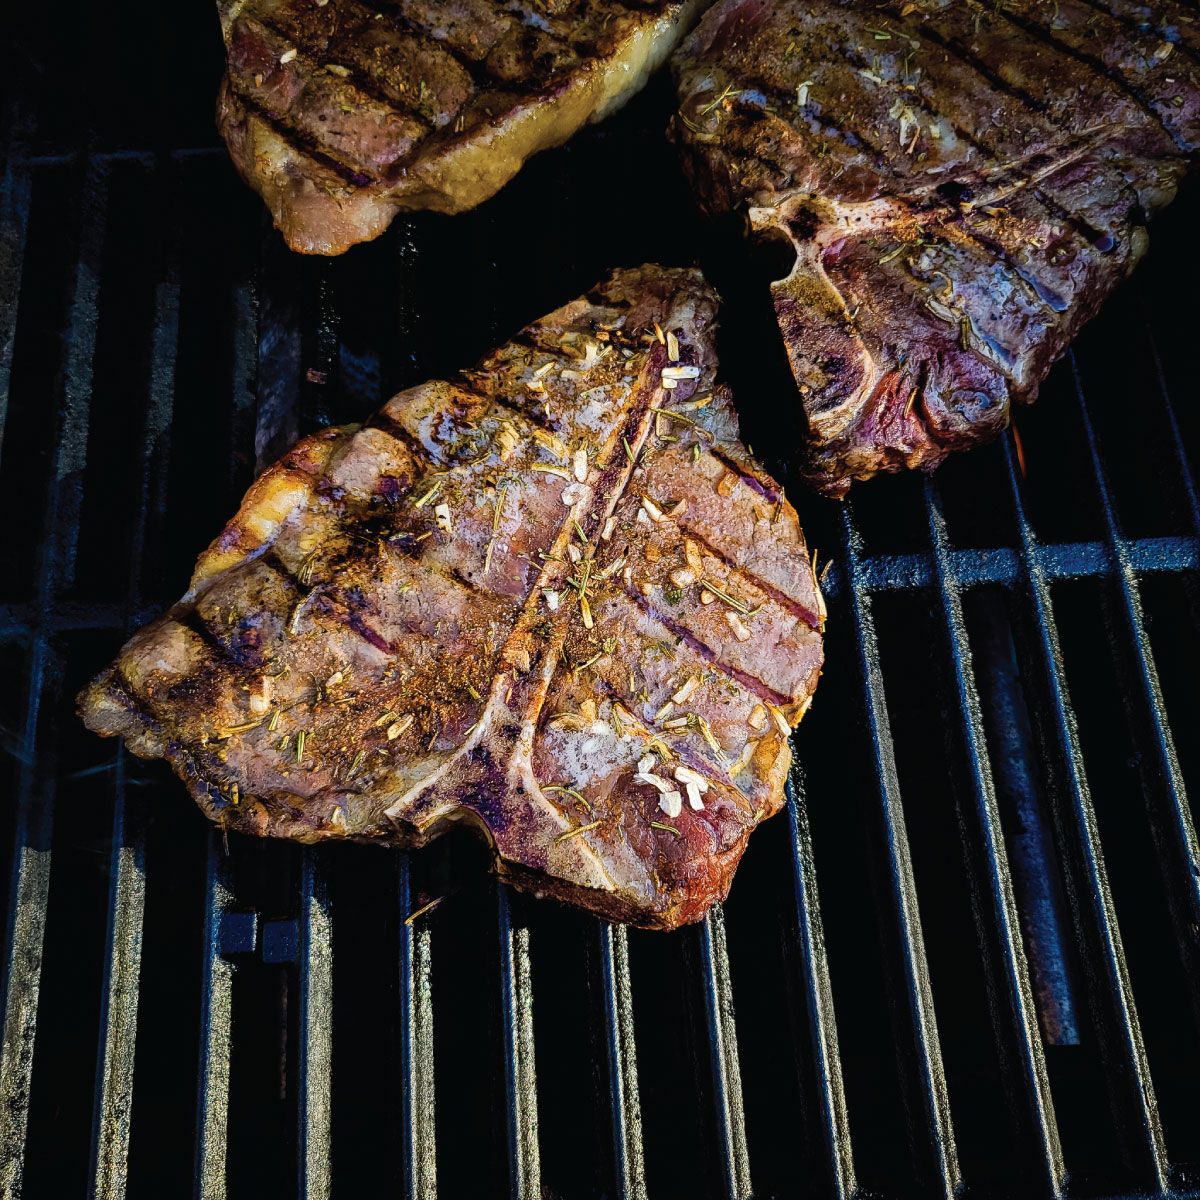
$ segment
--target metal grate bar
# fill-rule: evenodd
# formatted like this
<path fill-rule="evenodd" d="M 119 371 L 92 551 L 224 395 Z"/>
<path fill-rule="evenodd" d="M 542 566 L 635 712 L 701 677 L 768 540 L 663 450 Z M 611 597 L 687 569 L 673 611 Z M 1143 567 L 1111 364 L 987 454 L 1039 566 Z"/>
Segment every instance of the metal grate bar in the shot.
<path fill-rule="evenodd" d="M 505 1058 L 510 1180 L 510 1194 L 522 1200 L 540 1200 L 541 1194 L 531 968 L 529 931 L 523 924 L 513 926 L 509 890 L 503 883 L 497 883 L 500 948 L 501 1019 Z"/>
<path fill-rule="evenodd" d="M 130 612 L 126 629 L 137 628 L 145 619 L 141 582 L 147 528 L 152 510 L 160 521 L 165 507 L 155 496 L 155 475 L 165 470 L 174 411 L 175 385 L 180 313 L 180 285 L 177 248 L 173 241 L 166 254 L 162 275 L 156 286 L 155 311 L 150 360 L 149 400 L 143 432 L 143 452 L 141 489 L 138 517 L 131 537 L 131 565 Z"/>
<path fill-rule="evenodd" d="M 50 508 L 59 534 L 46 547 L 57 588 L 64 589 L 73 583 L 80 523 L 79 513 L 82 490 L 82 473 L 86 462 L 95 344 L 99 313 L 98 305 L 102 251 L 106 222 L 109 180 L 107 167 L 89 159 L 82 197 L 84 215 L 80 252 L 68 321 L 70 332 L 65 358 L 65 384 L 61 403 L 62 423 L 51 486 L 54 492 Z"/>
<path fill-rule="evenodd" d="M 93 1115 L 92 1188 L 96 1198 L 124 1195 L 130 1129 L 145 888 L 145 853 L 142 805 L 137 803 L 136 819 L 128 821 L 129 795 L 126 780 L 127 755 L 122 747 L 117 754 L 107 941 L 108 972 L 102 998 L 102 1042 L 97 1068 L 97 1083 Z M 151 502 L 151 483 L 156 457 L 162 454 L 173 410 L 179 311 L 179 284 L 175 245 L 172 239 L 162 280 L 157 284 L 150 360 L 149 401 L 143 436 L 140 500 L 131 538 L 129 609 L 136 611 L 142 608 L 142 561 Z"/>
<path fill-rule="evenodd" d="M 720 1155 L 725 1178 L 725 1192 L 733 1200 L 748 1200 L 752 1193 L 740 1069 L 733 1004 L 733 993 L 722 906 L 718 903 L 710 909 L 698 931 L 718 1127 Z"/>
<path fill-rule="evenodd" d="M 298 1114 L 298 1195 L 304 1200 L 326 1200 L 331 1193 L 332 1177 L 331 1150 L 332 1121 L 331 1104 L 333 996 L 332 923 L 329 900 L 317 850 L 306 846 L 302 853 L 301 870 L 298 967 L 300 999 L 299 1011 Z"/>
<path fill-rule="evenodd" d="M 410 923 L 402 918 L 400 925 L 400 964 L 401 1126 L 404 1132 L 401 1148 L 404 1200 L 433 1200 L 436 1194 L 435 1108 L 430 934 L 427 924 L 420 920 Z M 398 904 L 401 915 L 414 912 L 409 852 L 399 852 Z"/>
<path fill-rule="evenodd" d="M 134 163 L 152 168 L 163 155 L 160 151 L 139 149 L 103 150 L 91 149 L 85 152 L 89 160 L 105 164 L 124 163 Z M 67 151 L 69 152 L 26 155 L 21 162 L 33 167 L 56 166 L 68 165 L 78 161 L 85 151 Z M 165 153 L 170 160 L 181 160 L 199 158 L 223 158 L 228 152 L 224 145 L 173 148 Z"/>
<path fill-rule="evenodd" d="M 992 584 L 1012 587 L 1024 579 L 1023 554 L 1015 549 L 1004 547 L 987 549 L 946 549 L 944 567 L 947 577 L 962 588 Z M 858 586 L 870 593 L 937 587 L 937 569 L 926 554 L 863 556 L 860 561 Z M 1149 573 L 1171 573 L 1200 569 L 1200 538 L 1166 536 L 1118 540 L 1134 571 Z M 1099 541 L 1032 545 L 1030 553 L 1048 580 L 1067 580 L 1105 577 L 1109 569 L 1105 560 L 1106 544 Z M 829 599 L 842 597 L 846 583 L 835 563 L 823 588 Z"/>
<path fill-rule="evenodd" d="M 2 448 L 10 393 L 11 368 L 14 349 L 17 312 L 21 289 L 32 185 L 31 173 L 23 164 L 18 166 L 11 157 L 6 157 L 3 176 L 0 180 L 0 245 L 4 253 L 0 268 L 0 446 Z"/>
<path fill-rule="evenodd" d="M 1071 366 L 1080 413 L 1086 436 L 1094 484 L 1104 515 L 1108 560 L 1113 564 L 1126 640 L 1131 649 L 1142 730 L 1152 743 L 1150 755 L 1165 803 L 1148 805 L 1151 829 L 1161 857 L 1171 872 L 1167 894 L 1177 938 L 1193 983 L 1193 1003 L 1198 1000 L 1195 990 L 1200 977 L 1200 849 L 1141 605 L 1136 569 L 1122 543 L 1107 473 L 1081 384 L 1077 361 L 1072 353 Z M 1189 493 L 1194 500 L 1195 491 L 1188 479 Z"/>
<path fill-rule="evenodd" d="M 0 1109 L 0 1194 L 17 1197 L 21 1191 L 47 904 L 49 898 L 54 790 L 54 775 L 38 736 L 42 706 L 57 697 L 63 671 L 59 656 L 45 629 L 34 628 L 29 657 L 29 685 L 25 706 L 15 834 L 4 951 L 4 1022 L 0 1053 L 0 1091 L 8 1100 Z M 35 611 L 50 611 L 54 598 L 70 578 L 78 532 L 77 476 L 85 452 L 96 323 L 99 264 L 106 221 L 107 175 L 90 163 L 82 191 L 79 253 L 70 307 L 70 334 L 66 348 L 63 404 L 47 496 L 42 555 L 38 570 Z M 34 779 L 38 773 L 45 779 L 39 788 Z"/>
<path fill-rule="evenodd" d="M 220 948 L 220 919 L 233 900 L 222 832 L 211 831 L 207 854 L 204 938 L 204 965 L 202 979 L 195 1151 L 194 1200 L 224 1200 L 227 1191 L 226 1172 L 230 1083 L 233 965 L 222 956 Z"/>
<path fill-rule="evenodd" d="M 904 1076 L 913 1093 L 910 1102 L 917 1122 L 922 1128 L 924 1143 L 914 1146 L 917 1171 L 925 1187 L 952 1198 L 961 1181 L 919 913 L 913 871 L 897 775 L 870 597 L 860 586 L 861 536 L 855 526 L 850 502 L 842 506 L 844 559 L 848 576 L 852 625 L 857 646 L 866 708 L 866 727 L 872 743 L 881 810 L 904 991 L 903 1003 L 909 1020 L 910 1052 L 916 1078 L 914 1085 Z"/>
<path fill-rule="evenodd" d="M 801 964 L 820 1116 L 820 1129 L 823 1153 L 834 1200 L 847 1200 L 856 1191 L 856 1185 L 829 971 L 818 899 L 816 874 L 803 785 L 803 774 L 796 751 L 787 785 L 787 813 L 790 828 Z"/>
<path fill-rule="evenodd" d="M 982 943 L 989 948 L 985 958 L 991 995 L 1003 998 L 1013 1043 L 1001 1045 L 1002 1057 L 1014 1078 L 1013 1092 L 1021 1097 L 1019 1118 L 1023 1133 L 1032 1136 L 1037 1148 L 1034 1172 L 1040 1189 L 1052 1196 L 1060 1195 L 1065 1184 L 1066 1172 L 1017 910 L 995 789 L 982 728 L 982 715 L 960 594 L 947 566 L 949 539 L 939 489 L 928 477 L 924 483 L 924 495 L 942 618 L 952 665 L 961 736 L 968 761 L 968 775 L 973 812 L 965 815 L 964 827 L 980 843 L 983 870 L 971 869 Z M 978 854 L 971 852 L 967 859 L 974 863 Z"/>
<path fill-rule="evenodd" d="M 256 406 L 255 453 L 257 474 L 263 471 L 295 442 L 299 435 L 300 364 L 302 349 L 299 309 L 301 286 L 298 277 L 299 267 L 284 245 L 276 239 L 270 239 L 261 247 L 258 277 L 258 322 L 254 344 L 256 388 L 250 401 Z"/>
<path fill-rule="evenodd" d="M 91 1197 L 117 1200 L 125 1194 L 133 1087 L 145 897 L 145 853 L 141 803 L 131 812 L 126 776 L 127 755 L 122 747 L 117 756 L 106 946 L 108 965 L 101 1001 L 102 1042 L 98 1058 L 93 1121 Z"/>
<path fill-rule="evenodd" d="M 624 1200 L 646 1200 L 646 1189 L 627 940 L 626 928 L 598 921 L 599 932 L 604 1012 L 608 1052 L 617 1194 Z"/>
<path fill-rule="evenodd" d="M 46 681 L 45 646 L 34 646 L 25 748 L 30 757 L 23 769 L 10 883 L 3 964 L 5 991 L 3 1039 L 0 1049 L 0 1092 L 7 1102 L 0 1106 L 0 1195 L 16 1199 L 21 1193 L 41 965 L 51 865 L 50 836 L 53 797 L 49 787 L 36 794 L 30 777 L 34 737 L 42 686 Z"/>
<path fill-rule="evenodd" d="M 1064 812 L 1059 820 L 1068 827 L 1078 854 L 1066 856 L 1068 883 L 1078 870 L 1072 904 L 1079 920 L 1086 918 L 1096 940 L 1101 980 L 1094 992 L 1107 996 L 1112 1032 L 1100 1041 L 1110 1068 L 1107 1072 L 1118 1116 L 1117 1131 L 1125 1157 L 1134 1168 L 1149 1175 L 1156 1190 L 1166 1191 L 1167 1162 L 1152 1085 L 1100 843 L 1097 822 L 1069 699 L 1057 629 L 1054 623 L 1048 581 L 1032 548 L 1035 539 L 1024 505 L 1011 437 L 1002 441 L 1011 497 L 1025 565 L 1025 593 L 1029 598 L 1042 670 L 1051 702 L 1053 734 L 1062 770 Z M 1092 996 L 1097 1006 L 1103 1003 L 1098 994 Z"/>
<path fill-rule="evenodd" d="M 1193 533 L 1200 537 L 1200 496 L 1184 445 L 1182 434 L 1171 398 L 1157 340 L 1147 306 L 1143 300 L 1141 315 L 1146 339 L 1153 365 L 1161 402 L 1170 435 L 1168 440 L 1174 461 L 1175 472 L 1184 490 Z"/>

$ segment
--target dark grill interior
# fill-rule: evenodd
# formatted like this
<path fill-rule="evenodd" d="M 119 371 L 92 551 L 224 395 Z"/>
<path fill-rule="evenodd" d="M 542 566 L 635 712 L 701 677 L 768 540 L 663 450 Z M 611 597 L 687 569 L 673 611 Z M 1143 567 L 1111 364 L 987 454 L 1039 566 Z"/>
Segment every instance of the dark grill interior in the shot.
<path fill-rule="evenodd" d="M 796 741 L 800 760 L 788 812 L 756 833 L 724 913 L 676 935 L 629 932 L 495 887 L 476 842 L 451 838 L 412 856 L 346 845 L 318 853 L 213 834 L 170 773 L 85 733 L 72 698 L 133 628 L 182 592 L 196 554 L 230 514 L 260 464 L 320 423 L 359 419 L 395 390 L 468 364 L 498 339 L 589 286 L 614 264 L 700 261 L 725 296 L 722 357 L 750 442 L 786 482 L 794 403 L 764 294 L 774 265 L 698 219 L 662 135 L 671 94 L 661 79 L 617 118 L 540 159 L 483 209 L 452 220 L 415 215 L 337 261 L 287 254 L 215 142 L 210 113 L 221 54 L 209 6 L 132 4 L 124 9 L 24 7 L 1 58 L 7 140 L 0 208 L 0 500 L 7 514 L 0 596 L 3 851 L 10 861 L 0 1057 L 0 1194 L 7 1196 L 483 1196 L 872 1196 L 1200 1196 L 1199 856 L 1187 790 L 1197 774 L 1199 501 L 1191 469 L 1200 436 L 1193 375 L 1194 194 L 1160 221 L 1149 262 L 1088 330 L 1011 437 L 938 473 L 865 485 L 845 505 L 792 496 L 822 561 L 831 557 L 826 679 Z"/>

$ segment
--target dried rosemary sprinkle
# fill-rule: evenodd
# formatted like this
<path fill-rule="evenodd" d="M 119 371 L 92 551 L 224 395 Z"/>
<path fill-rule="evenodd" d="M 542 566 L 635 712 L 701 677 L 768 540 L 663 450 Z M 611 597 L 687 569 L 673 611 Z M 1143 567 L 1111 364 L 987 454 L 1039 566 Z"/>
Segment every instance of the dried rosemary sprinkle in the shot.
<path fill-rule="evenodd" d="M 601 824 L 601 820 L 598 819 L 585 825 L 578 826 L 573 829 L 565 831 L 556 836 L 555 841 L 560 842 L 572 838 L 596 828 Z"/>
<path fill-rule="evenodd" d="M 425 506 L 437 493 L 441 487 L 442 481 L 438 480 L 434 485 L 415 502 L 414 507 L 419 509 Z"/>
<path fill-rule="evenodd" d="M 657 821 L 648 822 L 652 828 L 668 832 L 677 837 L 680 836 L 680 831 L 674 827 Z"/>
<path fill-rule="evenodd" d="M 708 589 L 712 594 L 737 611 L 745 615 L 751 615 L 752 610 L 744 604 L 721 590 L 707 579 L 700 579 L 701 586 Z"/>
<path fill-rule="evenodd" d="M 437 897 L 414 911 L 405 918 L 405 924 L 410 925 L 421 916 L 431 911 L 439 905 L 444 897 Z"/>
<path fill-rule="evenodd" d="M 628 438 L 623 436 L 622 439 L 623 447 L 628 460 L 631 466 L 636 465 L 636 460 L 629 443 Z"/>
<path fill-rule="evenodd" d="M 729 761 L 716 739 L 714 734 L 706 718 L 698 716 L 698 724 L 702 735 L 722 766 L 727 766 Z"/>
<path fill-rule="evenodd" d="M 317 552 L 315 549 L 306 555 L 300 566 L 297 576 L 300 583 L 307 587 L 310 585 Z"/>
<path fill-rule="evenodd" d="M 301 730 L 297 732 L 296 755 L 296 762 L 301 764 L 304 754 L 305 744 L 308 736 L 307 731 Z"/>
<path fill-rule="evenodd" d="M 293 611 L 289 624 L 289 633 L 294 636 L 298 633 L 298 623 L 306 607 L 315 594 L 315 589 L 306 594 L 298 603 Z"/>
<path fill-rule="evenodd" d="M 347 778 L 352 778 L 356 770 L 365 756 L 365 750 L 359 750 L 352 762 L 347 773 Z"/>
<path fill-rule="evenodd" d="M 594 812 L 593 808 L 586 798 L 574 788 L 565 785 L 549 784 L 542 784 L 542 790 L 547 792 L 552 791 L 557 791 L 566 793 L 572 796 L 580 802 L 589 813 Z"/>
<path fill-rule="evenodd" d="M 492 527 L 493 533 L 498 532 L 501 517 L 505 494 L 509 485 L 506 480 L 499 488 L 493 516 Z"/>
<path fill-rule="evenodd" d="M 649 411 L 675 419 L 693 426 L 701 436 L 707 437 L 710 441 L 715 442 L 715 436 L 698 422 L 692 418 L 676 410 L 651 406 Z"/>
<path fill-rule="evenodd" d="M 574 527 L 580 539 L 583 543 L 587 544 L 589 541 L 582 527 L 577 519 L 573 519 L 573 523 Z"/>
<path fill-rule="evenodd" d="M 268 727 L 268 732 L 275 732 L 277 728 L 281 713 L 278 709 L 272 714 Z"/>
<path fill-rule="evenodd" d="M 227 737 L 234 734 L 246 732 L 258 727 L 262 723 L 261 719 L 235 726 L 227 727 L 219 731 L 220 737 Z"/>
<path fill-rule="evenodd" d="M 740 96 L 742 93 L 730 84 L 725 87 L 725 90 L 706 106 L 699 110 L 699 115 L 703 116 L 714 109 L 725 100 L 728 98 Z"/>

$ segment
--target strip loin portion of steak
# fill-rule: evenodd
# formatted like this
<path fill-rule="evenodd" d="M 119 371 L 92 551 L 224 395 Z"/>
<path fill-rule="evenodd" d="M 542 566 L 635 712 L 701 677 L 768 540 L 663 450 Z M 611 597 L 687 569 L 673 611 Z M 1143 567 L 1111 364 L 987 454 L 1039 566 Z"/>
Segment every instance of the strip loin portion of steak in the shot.
<path fill-rule="evenodd" d="M 122 736 L 137 755 L 167 758 L 208 817 L 231 829 L 310 842 L 343 838 L 415 846 L 464 821 L 487 834 L 503 878 L 621 920 L 663 929 L 698 918 L 725 893 L 752 828 L 779 809 L 790 758 L 788 731 L 806 712 L 821 668 L 824 607 L 794 509 L 741 446 L 727 388 L 715 385 L 715 296 L 697 272 L 650 267 L 618 272 L 596 290 L 535 323 L 456 382 L 430 382 L 398 395 L 362 427 L 330 428 L 303 440 L 254 484 L 236 516 L 199 560 L 188 594 L 163 617 L 137 633 L 80 699 L 84 721 L 99 734 Z"/>
<path fill-rule="evenodd" d="M 934 468 L 948 453 L 992 438 L 1008 424 L 1011 403 L 1032 401 L 1050 366 L 1146 249 L 1145 218 L 1170 200 L 1200 141 L 1200 12 L 1170 0 L 1147 7 L 1127 0 L 1006 0 L 996 5 L 959 0 L 900 0 L 880 4 L 838 0 L 719 0 L 675 55 L 679 109 L 671 124 L 693 184 L 713 211 L 744 208 L 754 232 L 788 240 L 796 254 L 793 272 L 773 286 L 775 307 L 809 425 L 806 478 L 825 493 L 842 496 L 853 480 L 908 467 Z"/>
<path fill-rule="evenodd" d="M 531 154 L 566 141 L 584 122 L 601 120 L 637 92 L 703 9 L 704 0 L 548 0 L 544 3 L 499 3 L 494 0 L 402 0 L 378 6 L 352 0 L 217 0 L 229 60 L 218 103 L 218 123 L 240 174 L 264 199 L 291 249 L 332 255 L 379 235 L 402 208 L 460 212 L 485 200 L 511 179 Z"/>

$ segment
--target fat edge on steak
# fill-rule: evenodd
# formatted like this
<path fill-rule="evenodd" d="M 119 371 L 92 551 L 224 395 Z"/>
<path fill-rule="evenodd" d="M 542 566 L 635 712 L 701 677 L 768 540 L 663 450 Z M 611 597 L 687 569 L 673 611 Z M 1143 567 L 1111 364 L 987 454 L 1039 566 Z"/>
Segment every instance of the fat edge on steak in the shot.
<path fill-rule="evenodd" d="M 603 119 L 639 90 L 693 22 L 707 0 L 649 0 L 644 4 L 609 0 L 551 0 L 545 5 L 500 4 L 492 0 L 408 0 L 379 7 L 350 0 L 218 0 L 228 64 L 218 97 L 218 125 L 243 179 L 262 196 L 290 248 L 304 253 L 335 254 L 380 234 L 400 210 L 426 209 L 455 214 L 494 195 L 536 152 L 563 143 L 584 123 Z"/>

